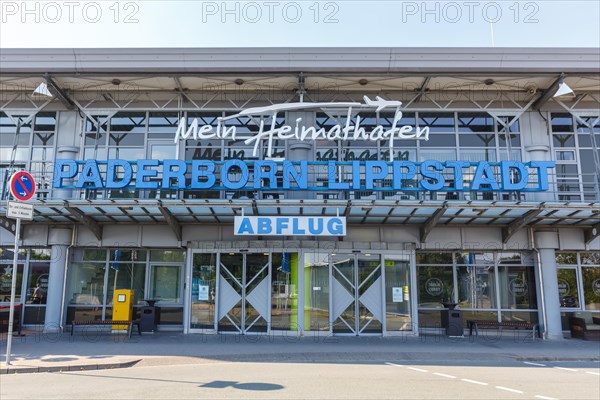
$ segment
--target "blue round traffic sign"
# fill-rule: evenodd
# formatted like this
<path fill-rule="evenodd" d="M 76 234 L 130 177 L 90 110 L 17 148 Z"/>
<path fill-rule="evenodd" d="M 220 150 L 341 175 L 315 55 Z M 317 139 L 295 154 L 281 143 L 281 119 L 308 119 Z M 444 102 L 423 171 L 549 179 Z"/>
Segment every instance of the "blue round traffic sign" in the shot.
<path fill-rule="evenodd" d="M 13 197 L 18 200 L 25 201 L 30 199 L 34 196 L 36 187 L 34 179 L 30 173 L 24 171 L 20 171 L 13 174 L 10 181 L 10 190 Z"/>

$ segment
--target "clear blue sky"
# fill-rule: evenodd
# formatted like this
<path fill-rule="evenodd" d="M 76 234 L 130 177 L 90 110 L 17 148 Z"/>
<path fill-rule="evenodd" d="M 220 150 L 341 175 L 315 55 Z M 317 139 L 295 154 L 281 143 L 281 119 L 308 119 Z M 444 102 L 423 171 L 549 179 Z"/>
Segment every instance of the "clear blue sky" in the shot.
<path fill-rule="evenodd" d="M 600 1 L 548 1 L 368 1 L 339 0 L 335 1 L 300 0 L 232 1 L 156 1 L 148 0 L 126 1 L 105 0 L 89 1 L 0 1 L 0 47 L 233 47 L 364 46 L 369 47 L 390 46 L 409 47 L 422 46 L 437 47 L 596 47 L 600 47 Z"/>

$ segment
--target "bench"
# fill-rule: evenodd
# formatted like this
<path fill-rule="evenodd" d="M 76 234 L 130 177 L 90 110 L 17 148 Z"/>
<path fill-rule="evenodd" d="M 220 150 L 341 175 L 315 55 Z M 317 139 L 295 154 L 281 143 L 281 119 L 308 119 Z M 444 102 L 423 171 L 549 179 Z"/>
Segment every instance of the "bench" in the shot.
<path fill-rule="evenodd" d="M 477 337 L 478 336 L 480 328 L 485 329 L 499 329 L 501 332 L 503 328 L 522 329 L 532 330 L 532 337 L 535 338 L 537 334 L 541 339 L 541 333 L 539 329 L 539 325 L 534 323 L 527 322 L 521 321 L 506 321 L 500 322 L 488 320 L 467 320 L 467 325 L 469 329 L 469 334 L 471 337 L 474 329 Z"/>
<path fill-rule="evenodd" d="M 571 317 L 569 321 L 570 330 L 572 338 L 577 338 L 585 340 L 600 340 L 600 329 L 592 329 L 598 326 L 588 326 L 586 319 L 577 317 Z M 594 325 L 599 324 L 600 326 L 600 320 L 598 317 L 594 317 L 593 320 Z"/>
<path fill-rule="evenodd" d="M 131 337 L 133 324 L 137 327 L 138 333 L 141 336 L 140 321 L 138 320 L 73 320 L 71 323 L 71 337 L 74 333 L 75 326 L 95 326 L 118 325 L 127 325 L 128 327 L 127 331 L 129 339 Z"/>

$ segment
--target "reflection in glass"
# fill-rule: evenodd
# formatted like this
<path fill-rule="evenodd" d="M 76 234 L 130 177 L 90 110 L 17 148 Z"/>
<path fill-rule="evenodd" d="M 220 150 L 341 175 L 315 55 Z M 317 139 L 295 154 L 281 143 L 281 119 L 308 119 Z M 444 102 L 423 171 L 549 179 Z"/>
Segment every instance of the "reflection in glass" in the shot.
<path fill-rule="evenodd" d="M 449 252 L 441 252 L 431 253 L 417 252 L 416 256 L 417 260 L 417 264 L 438 264 L 453 265 L 453 253 Z"/>
<path fill-rule="evenodd" d="M 32 304 L 45 305 L 47 300 L 48 278 L 50 264 L 45 262 L 37 262 L 35 263 L 30 263 L 27 288 L 26 297 L 26 304 Z"/>
<path fill-rule="evenodd" d="M 287 330 L 296 331 L 298 327 L 298 253 L 272 253 L 271 310 L 271 329 L 276 330 Z"/>
<path fill-rule="evenodd" d="M 534 272 L 533 267 L 517 266 L 500 266 L 498 270 L 499 277 L 501 309 L 537 309 L 537 297 Z"/>
<path fill-rule="evenodd" d="M 82 305 L 99 305 L 103 304 L 105 265 L 104 263 L 98 263 L 86 262 L 84 263 L 73 263 L 69 270 L 69 282 L 67 296 L 67 300 L 69 304 Z"/>
<path fill-rule="evenodd" d="M 576 253 L 572 253 L 556 252 L 556 263 L 559 265 L 576 265 L 577 263 L 577 255 Z"/>
<path fill-rule="evenodd" d="M 473 265 L 469 266 L 461 266 L 457 267 L 458 299 L 461 308 L 469 308 L 488 309 L 497 307 L 495 293 L 495 275 L 493 266 L 480 266 Z"/>
<path fill-rule="evenodd" d="M 583 267 L 582 270 L 583 290 L 584 296 L 585 308 L 588 310 L 600 310 L 600 267 Z"/>
<path fill-rule="evenodd" d="M 159 300 L 163 303 L 181 303 L 181 267 L 178 265 L 151 265 L 150 286 L 150 298 Z"/>
<path fill-rule="evenodd" d="M 178 250 L 157 250 L 155 251 L 150 251 L 150 261 L 175 262 L 185 262 L 185 252 Z"/>
<path fill-rule="evenodd" d="M 146 264 L 144 263 L 118 262 L 118 272 L 113 268 L 109 268 L 107 299 L 107 306 L 112 305 L 114 290 L 123 289 L 130 289 L 134 290 L 133 303 L 135 305 L 143 305 L 147 304 L 144 302 L 145 296 L 144 288 L 145 284 Z"/>
<path fill-rule="evenodd" d="M 13 267 L 12 264 L 4 264 L 0 266 L 0 302 L 10 302 L 13 271 Z M 23 275 L 23 265 L 19 263 L 17 267 L 16 288 L 17 288 L 15 300 L 17 303 L 21 302 L 21 287 Z"/>
<path fill-rule="evenodd" d="M 396 259 L 392 256 L 387 256 L 384 262 L 385 277 L 386 321 L 386 328 L 388 332 L 393 331 L 407 331 L 412 330 L 412 325 L 410 301 L 410 274 L 409 261 L 401 258 Z"/>
<path fill-rule="evenodd" d="M 453 286 L 453 276 L 452 267 L 438 266 L 427 266 L 422 265 L 417 266 L 418 282 L 418 306 L 424 308 L 439 308 L 443 307 L 441 303 L 444 302 L 454 301 Z"/>
<path fill-rule="evenodd" d="M 312 331 L 329 330 L 329 274 L 328 253 L 305 253 L 304 258 L 304 331 Z"/>
<path fill-rule="evenodd" d="M 575 269 L 568 269 L 560 268 L 557 269 L 558 287 L 560 302 L 560 306 L 566 308 L 578 308 L 579 304 L 578 289 L 576 271 Z"/>
<path fill-rule="evenodd" d="M 193 329 L 214 329 L 215 315 L 215 300 L 217 295 L 216 276 L 216 254 L 194 254 L 192 267 L 191 310 L 190 327 Z"/>
<path fill-rule="evenodd" d="M 538 323 L 538 311 L 530 312 L 514 311 L 503 311 L 501 317 L 503 322 L 504 321 L 527 322 L 534 323 Z"/>
<path fill-rule="evenodd" d="M 551 118 L 551 124 L 553 132 L 574 132 L 573 122 L 573 118 L 571 114 L 565 113 L 552 113 Z"/>

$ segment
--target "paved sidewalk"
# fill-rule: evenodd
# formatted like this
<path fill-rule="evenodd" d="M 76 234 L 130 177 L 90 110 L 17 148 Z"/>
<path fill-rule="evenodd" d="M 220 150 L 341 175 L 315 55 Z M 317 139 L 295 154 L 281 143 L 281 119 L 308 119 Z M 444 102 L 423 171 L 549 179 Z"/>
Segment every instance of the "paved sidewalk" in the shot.
<path fill-rule="evenodd" d="M 534 340 L 506 332 L 501 338 L 491 331 L 478 337 L 450 338 L 440 336 L 366 337 L 331 337 L 326 335 L 297 337 L 273 336 L 206 335 L 196 334 L 185 335 L 175 332 L 162 332 L 154 334 L 133 335 L 131 339 L 126 336 L 88 330 L 72 336 L 68 333 L 48 335 L 35 331 L 25 331 L 25 336 L 13 338 L 12 366 L 5 365 L 6 333 L 0 337 L 0 373 L 52 372 L 56 371 L 113 368 L 139 366 L 205 363 L 228 361 L 247 362 L 333 362 L 410 360 L 456 362 L 472 362 L 533 361 L 548 360 L 553 361 L 600 360 L 600 343 L 571 339 L 552 341 Z"/>

